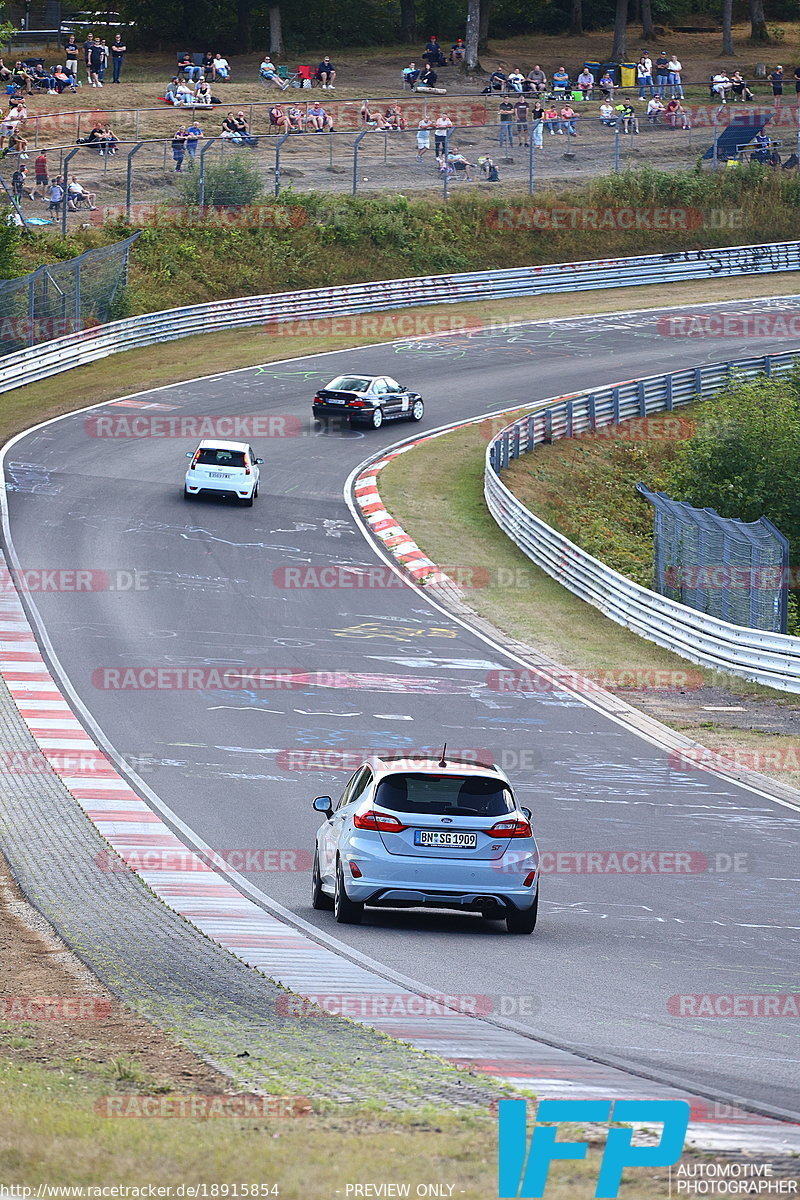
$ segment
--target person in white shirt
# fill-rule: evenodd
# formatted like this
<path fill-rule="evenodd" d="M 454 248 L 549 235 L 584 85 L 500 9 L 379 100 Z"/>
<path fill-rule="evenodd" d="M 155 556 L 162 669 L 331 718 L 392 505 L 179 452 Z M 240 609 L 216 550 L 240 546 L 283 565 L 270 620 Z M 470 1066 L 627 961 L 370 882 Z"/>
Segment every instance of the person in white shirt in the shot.
<path fill-rule="evenodd" d="M 281 80 L 278 74 L 277 69 L 271 60 L 269 55 L 266 55 L 260 66 L 260 76 L 267 81 L 277 84 L 282 90 L 286 90 L 289 85 L 287 81 Z"/>
<path fill-rule="evenodd" d="M 668 81 L 670 89 L 670 98 L 683 98 L 683 92 L 681 78 L 682 65 L 676 55 L 672 55 L 668 64 Z"/>
<path fill-rule="evenodd" d="M 591 97 L 594 84 L 594 77 L 590 70 L 585 67 L 583 71 L 577 76 L 577 85 L 582 94 L 583 100 L 588 101 Z"/>
<path fill-rule="evenodd" d="M 651 96 L 653 96 L 655 90 L 653 85 L 652 72 L 652 60 L 644 53 L 640 58 L 637 64 L 637 80 L 639 87 L 639 100 L 645 99 L 645 91 L 649 87 Z"/>
<path fill-rule="evenodd" d="M 507 80 L 508 86 L 517 92 L 522 92 L 523 89 L 524 77 L 519 68 L 520 67 L 514 67 L 511 73 L 509 73 Z"/>
<path fill-rule="evenodd" d="M 664 112 L 664 106 L 659 97 L 651 97 L 648 103 L 646 113 L 647 119 L 656 125 L 659 121 L 660 113 Z"/>
<path fill-rule="evenodd" d="M 726 97 L 727 91 L 732 87 L 731 82 L 727 75 L 723 73 L 718 73 L 713 77 L 712 84 L 712 91 L 719 96 L 721 103 L 726 103 Z"/>
<path fill-rule="evenodd" d="M 226 59 L 217 52 L 214 57 L 212 65 L 212 80 L 219 80 L 227 81 L 230 77 L 230 67 L 227 59 Z"/>
<path fill-rule="evenodd" d="M 613 127 L 616 125 L 616 120 L 613 106 L 606 100 L 600 105 L 600 120 L 602 125 Z"/>

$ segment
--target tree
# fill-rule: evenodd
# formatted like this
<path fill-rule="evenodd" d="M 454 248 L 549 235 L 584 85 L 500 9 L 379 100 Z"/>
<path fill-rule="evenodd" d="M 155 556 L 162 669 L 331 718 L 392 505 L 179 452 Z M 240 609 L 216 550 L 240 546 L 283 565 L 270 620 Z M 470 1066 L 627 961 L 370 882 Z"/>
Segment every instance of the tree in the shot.
<path fill-rule="evenodd" d="M 642 39 L 646 41 L 652 40 L 654 36 L 654 30 L 651 0 L 641 0 L 641 9 Z"/>
<path fill-rule="evenodd" d="M 252 0 L 237 0 L 236 7 L 237 29 L 237 47 L 240 53 L 249 53 L 252 48 Z"/>
<path fill-rule="evenodd" d="M 723 0 L 722 13 L 722 57 L 731 57 L 735 54 L 733 42 L 732 28 L 733 18 L 733 0 Z"/>
<path fill-rule="evenodd" d="M 619 63 L 626 58 L 627 34 L 628 0 L 616 0 L 616 8 L 613 44 L 610 57 L 611 61 Z"/>
<path fill-rule="evenodd" d="M 400 0 L 400 37 L 401 41 L 411 44 L 416 42 L 417 38 L 417 25 L 416 0 Z"/>
<path fill-rule="evenodd" d="M 470 71 L 476 71 L 480 69 L 480 64 L 478 60 L 478 48 L 480 28 L 481 0 L 468 0 L 465 43 L 466 47 L 465 62 L 466 69 Z"/>
<path fill-rule="evenodd" d="M 569 32 L 571 36 L 583 36 L 583 13 L 582 0 L 571 0 Z"/>
<path fill-rule="evenodd" d="M 480 11 L 478 51 L 484 53 L 488 48 L 489 24 L 493 0 L 481 0 Z M 581 0 L 577 0 L 577 3 L 581 4 Z"/>
<path fill-rule="evenodd" d="M 280 6 L 275 4 L 269 6 L 270 53 L 270 55 L 278 58 L 283 57 L 284 53 L 282 26 L 282 16 Z"/>
<path fill-rule="evenodd" d="M 766 42 L 770 41 L 769 33 L 767 28 L 763 0 L 749 0 L 749 6 L 751 25 L 751 35 L 750 40 L 754 42 Z"/>

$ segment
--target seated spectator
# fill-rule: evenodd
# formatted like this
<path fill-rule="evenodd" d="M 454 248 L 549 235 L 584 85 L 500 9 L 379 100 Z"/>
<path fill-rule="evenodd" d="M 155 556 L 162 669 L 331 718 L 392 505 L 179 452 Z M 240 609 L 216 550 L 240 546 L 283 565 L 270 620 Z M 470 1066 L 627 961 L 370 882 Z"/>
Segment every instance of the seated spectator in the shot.
<path fill-rule="evenodd" d="M 553 103 L 549 103 L 545 110 L 544 117 L 544 123 L 546 124 L 551 135 L 562 132 L 558 120 L 559 115 L 557 109 Z M 554 124 L 558 125 L 558 129 L 554 129 Z"/>
<path fill-rule="evenodd" d="M 505 93 L 507 89 L 507 74 L 498 68 L 492 72 L 489 78 L 489 90 L 498 92 Z"/>
<path fill-rule="evenodd" d="M 198 82 L 202 76 L 203 72 L 202 67 L 195 64 L 193 58 L 189 53 L 184 53 L 178 64 L 178 70 L 182 72 L 193 82 Z"/>
<path fill-rule="evenodd" d="M 58 65 L 54 68 L 52 77 L 55 90 L 60 94 L 64 92 L 68 87 L 74 92 L 78 91 L 75 77 L 67 72 L 62 65 Z"/>
<path fill-rule="evenodd" d="M 177 92 L 180 82 L 179 78 L 175 75 L 165 89 L 164 95 L 164 99 L 171 103 L 177 103 L 176 98 Z"/>
<path fill-rule="evenodd" d="M 407 124 L 405 117 L 403 116 L 401 106 L 395 104 L 387 108 L 385 115 L 386 123 L 388 128 L 401 131 L 405 131 Z"/>
<path fill-rule="evenodd" d="M 429 64 L 420 72 L 418 83 L 418 87 L 427 88 L 431 88 L 435 87 L 438 79 L 438 75 Z"/>
<path fill-rule="evenodd" d="M 306 119 L 306 124 L 310 125 L 315 132 L 333 131 L 334 125 L 333 118 L 326 111 L 318 101 L 309 107 Z"/>
<path fill-rule="evenodd" d="M 613 107 L 608 100 L 604 100 L 600 107 L 600 121 L 603 126 L 616 127 L 616 118 Z"/>
<path fill-rule="evenodd" d="M 305 116 L 303 110 L 298 106 L 294 105 L 289 107 L 287 114 L 291 132 L 303 132 Z"/>
<path fill-rule="evenodd" d="M 457 150 L 450 150 L 447 156 L 449 164 L 454 168 L 456 179 L 461 175 L 468 181 L 472 180 L 471 170 L 477 165 L 469 162 L 464 155 Z"/>
<path fill-rule="evenodd" d="M 8 154 L 17 153 L 20 159 L 26 159 L 29 157 L 28 152 L 28 141 L 24 133 L 23 127 L 24 123 L 19 121 L 9 139 L 9 143 L 7 148 L 3 153 L 3 157 Z"/>
<path fill-rule="evenodd" d="M 604 99 L 607 99 L 613 103 L 614 96 L 614 92 L 616 85 L 612 76 L 607 70 L 601 78 L 599 84 Z"/>
<path fill-rule="evenodd" d="M 290 133 L 292 129 L 291 124 L 283 108 L 279 104 L 270 108 L 269 112 L 270 132 L 274 129 L 283 133 Z"/>
<path fill-rule="evenodd" d="M 369 108 L 369 103 L 367 99 L 364 99 L 360 109 L 360 113 L 362 125 L 376 124 L 376 118 Z"/>
<path fill-rule="evenodd" d="M 681 102 L 678 98 L 673 98 L 667 103 L 665 111 L 667 120 L 672 130 L 676 129 L 678 120 L 680 120 L 682 129 L 690 129 L 690 124 L 689 117 Z"/>
<path fill-rule="evenodd" d="M 218 52 L 214 56 L 212 64 L 212 81 L 220 80 L 227 81 L 231 78 L 231 70 L 227 59 Z"/>
<path fill-rule="evenodd" d="M 465 59 L 466 51 L 466 47 L 462 39 L 458 38 L 456 43 L 452 44 L 449 58 L 449 62 L 452 64 L 461 62 Z"/>
<path fill-rule="evenodd" d="M 275 84 L 282 90 L 286 90 L 289 85 L 287 81 L 281 80 L 276 67 L 272 62 L 269 54 L 265 54 L 264 59 L 260 66 L 260 77 L 267 81 Z"/>
<path fill-rule="evenodd" d="M 86 204 L 91 212 L 96 210 L 96 194 L 88 191 L 79 183 L 73 174 L 67 187 L 67 206 L 69 211 L 77 211 L 81 204 Z"/>
<path fill-rule="evenodd" d="M 2 56 L 0 58 L 0 81 L 5 83 L 10 81 L 12 77 L 12 71 L 4 64 Z"/>
<path fill-rule="evenodd" d="M 208 82 L 202 77 L 195 86 L 194 95 L 194 100 L 195 104 L 205 106 L 210 106 L 212 101 L 211 91 Z"/>
<path fill-rule="evenodd" d="M 202 67 L 205 79 L 211 78 L 213 81 L 213 77 L 214 67 L 213 69 L 214 55 L 212 52 L 208 51 L 203 55 L 203 65 Z"/>
<path fill-rule="evenodd" d="M 45 69 L 41 63 L 37 63 L 31 74 L 31 80 L 33 87 L 49 93 L 55 91 L 51 75 Z"/>
<path fill-rule="evenodd" d="M 539 95 L 547 89 L 547 79 L 546 75 L 537 63 L 528 74 L 527 78 L 531 85 L 532 91 Z"/>
<path fill-rule="evenodd" d="M 21 119 L 16 108 L 12 107 L 0 122 L 0 149 L 2 147 L 6 138 L 11 139 L 14 135 L 18 125 Z"/>
<path fill-rule="evenodd" d="M 584 66 L 584 70 L 577 76 L 577 85 L 582 94 L 584 102 L 590 100 L 594 86 L 594 77 L 589 69 Z"/>
<path fill-rule="evenodd" d="M 665 106 L 659 97 L 653 95 L 648 102 L 646 113 L 647 119 L 654 125 L 659 123 L 661 113 L 665 111 Z"/>
<path fill-rule="evenodd" d="M 522 92 L 524 77 L 518 67 L 514 67 L 507 77 L 507 83 L 508 87 L 516 92 Z"/>
<path fill-rule="evenodd" d="M 754 94 L 748 87 L 741 73 L 737 70 L 733 74 L 731 78 L 731 92 L 741 101 L 746 102 L 754 100 Z"/>
<path fill-rule="evenodd" d="M 177 83 L 172 101 L 174 105 L 178 106 L 187 105 L 192 105 L 194 101 L 195 92 L 186 80 L 181 80 Z"/>
<path fill-rule="evenodd" d="M 562 65 L 552 76 L 552 85 L 554 93 L 564 95 L 570 88 L 570 79 L 568 74 Z"/>
<path fill-rule="evenodd" d="M 334 82 L 336 75 L 336 71 L 328 55 L 325 55 L 323 59 L 318 65 L 315 76 L 318 81 L 322 83 L 323 90 L 335 90 Z"/>
<path fill-rule="evenodd" d="M 721 103 L 727 103 L 727 94 L 730 90 L 732 85 L 730 79 L 723 71 L 714 75 L 711 84 L 711 93 L 712 99 L 718 97 Z"/>
<path fill-rule="evenodd" d="M 411 62 L 407 67 L 403 69 L 403 75 L 405 80 L 413 91 L 414 87 L 421 73 L 416 67 L 415 63 Z"/>
<path fill-rule="evenodd" d="M 258 146 L 258 139 L 251 134 L 243 111 L 239 110 L 235 118 L 236 124 L 236 129 L 242 144 L 253 147 Z"/>
<path fill-rule="evenodd" d="M 577 137 L 577 133 L 575 125 L 576 114 L 570 102 L 568 101 L 561 110 L 560 115 L 562 127 L 569 136 Z"/>
<path fill-rule="evenodd" d="M 238 131 L 235 117 L 233 112 L 229 111 L 222 123 L 221 130 L 221 138 L 229 140 L 234 140 Z"/>
<path fill-rule="evenodd" d="M 430 66 L 442 66 L 447 64 L 437 36 L 432 35 L 428 40 L 422 56 Z"/>
<path fill-rule="evenodd" d="M 102 128 L 101 137 L 102 143 L 101 154 L 105 153 L 108 157 L 116 154 L 119 140 L 111 129 L 109 124 L 105 123 Z"/>
<path fill-rule="evenodd" d="M 638 118 L 633 107 L 627 100 L 623 100 L 617 107 L 617 111 L 622 119 L 623 132 L 630 134 L 640 134 Z"/>
<path fill-rule="evenodd" d="M 32 94 L 33 86 L 31 77 L 20 60 L 16 60 L 12 75 L 12 81 L 29 95 Z"/>

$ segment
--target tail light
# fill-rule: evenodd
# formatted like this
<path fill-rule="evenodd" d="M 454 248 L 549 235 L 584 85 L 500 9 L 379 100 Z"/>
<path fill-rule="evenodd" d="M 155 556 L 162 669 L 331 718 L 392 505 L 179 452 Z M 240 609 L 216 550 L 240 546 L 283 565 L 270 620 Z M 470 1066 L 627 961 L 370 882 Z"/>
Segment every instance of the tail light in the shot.
<path fill-rule="evenodd" d="M 347 401 L 347 405 L 353 407 L 362 408 L 369 407 L 368 402 L 360 399 L 352 399 Z"/>
<path fill-rule="evenodd" d="M 356 813 L 353 818 L 355 828 L 394 833 L 403 831 L 409 827 L 402 823 L 394 816 L 372 809 L 368 809 L 362 813 Z"/>
<path fill-rule="evenodd" d="M 528 820 L 516 817 L 510 819 L 497 822 L 489 829 L 485 831 L 491 838 L 530 838 L 534 835 Z"/>
<path fill-rule="evenodd" d="M 350 861 L 348 865 L 353 878 L 362 878 L 362 872 L 356 862 Z"/>
<path fill-rule="evenodd" d="M 531 887 L 534 882 L 536 878 L 536 872 L 537 871 L 533 870 L 528 873 L 523 881 L 523 887 Z"/>
<path fill-rule="evenodd" d="M 194 470 L 200 456 L 200 452 L 198 450 L 195 454 L 190 465 L 190 470 Z"/>
<path fill-rule="evenodd" d="M 249 460 L 245 455 L 245 474 L 249 476 L 251 473 Z"/>

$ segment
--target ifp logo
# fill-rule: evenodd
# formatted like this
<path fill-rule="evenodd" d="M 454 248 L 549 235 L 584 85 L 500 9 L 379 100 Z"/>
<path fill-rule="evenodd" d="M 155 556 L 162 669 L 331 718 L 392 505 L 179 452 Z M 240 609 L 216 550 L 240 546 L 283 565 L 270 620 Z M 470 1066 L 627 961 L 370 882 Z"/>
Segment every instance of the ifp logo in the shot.
<path fill-rule="evenodd" d="M 556 1141 L 559 1123 L 643 1122 L 663 1125 L 660 1142 L 654 1146 L 632 1146 L 632 1128 L 610 1127 L 600 1167 L 595 1197 L 615 1199 L 618 1195 L 625 1167 L 660 1167 L 675 1164 L 682 1154 L 690 1114 L 690 1103 L 680 1100 L 619 1100 L 614 1102 L 602 1100 L 542 1100 L 538 1103 L 536 1123 L 529 1147 L 526 1129 L 527 1102 L 523 1100 L 500 1100 L 499 1105 L 499 1155 L 498 1194 L 501 1200 L 525 1200 L 544 1196 L 550 1164 L 553 1160 L 581 1160 L 587 1156 L 588 1142 Z"/>

